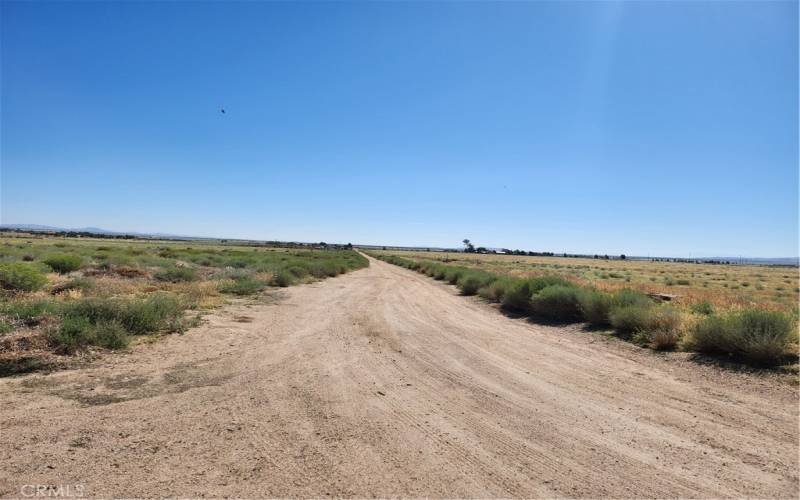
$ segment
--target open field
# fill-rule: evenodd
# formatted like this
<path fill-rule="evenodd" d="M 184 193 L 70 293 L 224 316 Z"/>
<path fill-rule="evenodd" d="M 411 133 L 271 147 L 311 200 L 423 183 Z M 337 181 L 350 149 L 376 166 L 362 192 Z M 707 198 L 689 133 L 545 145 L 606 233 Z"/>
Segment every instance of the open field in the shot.
<path fill-rule="evenodd" d="M 271 300 L 236 304 L 209 312 L 203 325 L 116 356 L 104 356 L 79 369 L 0 379 L 0 421 L 5 445 L 0 448 L 0 496 L 19 497 L 23 484 L 80 485 L 89 497 L 285 497 L 644 498 L 796 498 L 798 489 L 798 402 L 796 386 L 774 382 L 775 375 L 739 373 L 686 361 L 685 353 L 659 354 L 572 327 L 539 325 L 498 314 L 493 306 L 475 297 L 461 297 L 452 286 L 387 263 L 372 261 L 370 266 L 333 279 L 265 292 Z"/>
<path fill-rule="evenodd" d="M 737 265 L 628 260 L 612 260 L 581 258 L 547 257 L 449 252 L 374 251 L 375 255 L 395 255 L 408 258 L 429 260 L 485 270 L 490 272 L 523 278 L 547 275 L 562 276 L 581 284 L 588 284 L 607 291 L 630 288 L 649 293 L 660 293 L 676 295 L 675 303 L 686 307 L 706 301 L 719 310 L 753 306 L 773 310 L 780 310 L 796 314 L 800 295 L 800 275 L 797 267 L 783 266 Z"/>
<path fill-rule="evenodd" d="M 296 250 L 189 242 L 45 237 L 34 235 L 0 237 L 0 375 L 68 364 L 97 349 L 122 349 L 132 342 L 146 341 L 159 334 L 184 331 L 198 321 L 200 313 L 221 305 L 237 297 L 257 298 L 267 287 L 283 287 L 333 276 L 367 265 L 365 258 L 350 250 Z"/>
<path fill-rule="evenodd" d="M 715 356 L 721 361 L 759 366 L 782 366 L 796 374 L 798 357 L 797 306 L 741 295 L 735 301 L 725 300 L 725 291 L 708 290 L 701 294 L 691 288 L 691 277 L 697 272 L 709 277 L 708 270 L 681 270 L 688 277 L 676 280 L 686 293 L 669 294 L 632 276 L 637 272 L 643 275 L 664 272 L 663 266 L 638 267 L 617 265 L 614 272 L 603 266 L 588 267 L 589 258 L 578 264 L 545 263 L 508 256 L 474 256 L 467 254 L 453 254 L 380 252 L 373 254 L 382 260 L 416 271 L 458 287 L 463 295 L 478 295 L 491 302 L 500 304 L 507 313 L 526 316 L 537 322 L 584 323 L 586 328 L 610 332 L 643 346 L 658 350 L 681 350 Z M 608 282 L 623 277 L 622 283 Z M 766 278 L 766 269 L 758 274 Z M 596 282 L 587 278 L 597 276 Z"/>

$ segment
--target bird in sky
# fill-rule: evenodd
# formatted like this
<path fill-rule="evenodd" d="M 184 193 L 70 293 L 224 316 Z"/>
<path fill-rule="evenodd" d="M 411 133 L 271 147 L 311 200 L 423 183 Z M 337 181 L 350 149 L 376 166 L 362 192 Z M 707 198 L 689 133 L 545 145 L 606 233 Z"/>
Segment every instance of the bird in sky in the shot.
<path fill-rule="evenodd" d="M 223 114 L 227 113 L 226 112 L 224 108 L 220 108 L 220 112 Z"/>

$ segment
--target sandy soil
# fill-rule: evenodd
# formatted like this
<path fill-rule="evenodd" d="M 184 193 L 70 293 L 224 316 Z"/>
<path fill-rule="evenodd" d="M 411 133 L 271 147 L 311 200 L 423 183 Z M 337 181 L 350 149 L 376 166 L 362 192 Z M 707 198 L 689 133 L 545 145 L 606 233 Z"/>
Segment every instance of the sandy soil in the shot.
<path fill-rule="evenodd" d="M 278 292 L 257 304 L 231 306 L 208 317 L 207 323 L 185 334 L 103 358 L 87 368 L 0 380 L 0 495 L 22 497 L 24 484 L 68 487 L 89 496 L 381 497 L 398 496 L 467 497 L 798 497 L 798 396 L 796 386 L 658 355 L 575 328 L 543 327 L 503 316 L 478 299 L 459 297 L 453 288 L 398 267 L 372 260 L 371 267 L 333 279 Z"/>

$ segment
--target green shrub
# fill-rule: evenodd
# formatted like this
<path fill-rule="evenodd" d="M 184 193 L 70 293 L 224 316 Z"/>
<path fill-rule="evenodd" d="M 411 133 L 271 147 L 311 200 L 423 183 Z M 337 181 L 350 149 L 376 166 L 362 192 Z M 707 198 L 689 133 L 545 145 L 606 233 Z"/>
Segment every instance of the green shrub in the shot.
<path fill-rule="evenodd" d="M 686 345 L 687 349 L 699 352 L 710 353 L 731 354 L 735 349 L 735 343 L 733 339 L 731 324 L 731 318 L 711 315 L 697 322 L 691 330 L 691 334 Z"/>
<path fill-rule="evenodd" d="M 226 264 L 227 266 L 239 269 L 247 268 L 251 263 L 250 261 L 244 259 L 238 258 L 227 260 Z"/>
<path fill-rule="evenodd" d="M 83 260 L 77 255 L 70 255 L 62 254 L 60 255 L 53 255 L 45 259 L 44 262 L 46 264 L 56 272 L 64 274 L 74 271 L 80 268 Z"/>
<path fill-rule="evenodd" d="M 651 306 L 633 305 L 625 305 L 621 306 L 613 306 L 609 313 L 609 319 L 612 326 L 621 333 L 626 334 L 634 333 L 645 329 L 648 323 Z"/>
<path fill-rule="evenodd" d="M 579 321 L 583 318 L 580 300 L 583 290 L 575 286 L 568 286 L 560 285 L 552 285 L 544 288 L 532 297 L 530 307 L 533 313 L 541 317 L 556 321 L 571 322 Z"/>
<path fill-rule="evenodd" d="M 460 274 L 457 280 L 457 285 L 460 291 L 464 295 L 476 295 L 480 289 L 488 285 L 494 281 L 495 277 L 489 273 L 478 271 L 466 271 L 466 270 Z"/>
<path fill-rule="evenodd" d="M 447 267 L 444 272 L 444 278 L 448 283 L 452 285 L 456 285 L 461 277 L 468 271 L 464 268 L 452 267 Z"/>
<path fill-rule="evenodd" d="M 478 290 L 478 294 L 485 299 L 496 302 L 502 302 L 507 289 L 511 287 L 513 281 L 505 277 L 501 277 Z"/>
<path fill-rule="evenodd" d="M 286 270 L 281 270 L 274 275 L 271 282 L 272 286 L 285 287 L 291 286 L 294 282 L 294 277 L 291 273 Z"/>
<path fill-rule="evenodd" d="M 681 334 L 679 330 L 655 330 L 653 331 L 639 331 L 633 338 L 634 342 L 644 345 L 656 350 L 672 350 L 678 345 L 681 339 Z"/>
<path fill-rule="evenodd" d="M 104 322 L 118 322 L 129 334 L 140 335 L 164 330 L 169 331 L 177 331 L 182 329 L 183 308 L 175 296 L 167 293 L 155 293 L 143 299 L 115 299 L 94 297 L 80 299 L 64 306 L 64 319 L 77 318 L 84 318 L 94 326 Z"/>
<path fill-rule="evenodd" d="M 128 346 L 129 340 L 128 334 L 123 325 L 115 321 L 101 321 L 94 326 L 93 337 L 93 342 L 97 345 L 111 349 L 120 349 Z"/>
<path fill-rule="evenodd" d="M 89 345 L 95 345 L 112 349 L 124 348 L 128 345 L 129 337 L 124 327 L 116 321 L 102 321 L 94 323 L 84 316 L 66 317 L 59 328 L 48 332 L 48 339 L 55 347 L 64 352 L 71 353 Z"/>
<path fill-rule="evenodd" d="M 705 315 L 710 315 L 714 313 L 713 305 L 707 301 L 696 303 L 691 305 L 691 309 L 693 313 Z"/>
<path fill-rule="evenodd" d="M 653 300 L 644 293 L 634 290 L 625 288 L 617 291 L 613 297 L 613 302 L 614 306 L 622 307 L 623 306 L 635 306 L 648 307 L 654 304 Z"/>
<path fill-rule="evenodd" d="M 510 286 L 505 289 L 502 300 L 502 307 L 509 310 L 521 312 L 525 312 L 529 311 L 531 298 L 531 289 L 529 281 L 525 280 L 523 281 L 513 282 Z"/>
<path fill-rule="evenodd" d="M 529 284 L 529 288 L 532 294 L 535 294 L 548 287 L 555 286 L 569 287 L 574 286 L 574 284 L 563 278 L 556 276 L 538 276 L 540 277 L 535 277 L 528 280 Z"/>
<path fill-rule="evenodd" d="M 219 285 L 218 290 L 223 293 L 227 293 L 241 296 L 254 294 L 259 292 L 264 289 L 265 285 L 263 281 L 248 277 L 237 279 L 232 282 L 223 283 Z"/>
<path fill-rule="evenodd" d="M 47 281 L 45 275 L 37 269 L 35 265 L 22 263 L 5 263 L 0 265 L 0 287 L 6 290 L 19 291 L 35 291 L 40 289 Z"/>
<path fill-rule="evenodd" d="M 645 345 L 657 350 L 674 349 L 680 341 L 682 336 L 681 325 L 681 317 L 678 310 L 670 306 L 663 305 L 646 309 L 641 319 L 643 323 L 637 327 L 633 340 L 638 343 Z"/>
<path fill-rule="evenodd" d="M 309 270 L 306 268 L 298 265 L 294 265 L 287 268 L 286 271 L 292 276 L 297 279 L 301 279 L 309 275 Z"/>
<path fill-rule="evenodd" d="M 583 316 L 592 326 L 603 327 L 610 325 L 609 313 L 614 302 L 611 295 L 596 290 L 587 290 L 579 297 L 580 305 Z"/>
<path fill-rule="evenodd" d="M 324 261 L 314 261 L 309 264 L 309 270 L 312 275 L 317 278 L 334 277 L 340 274 L 341 270 L 338 264 L 329 260 Z"/>
<path fill-rule="evenodd" d="M 431 278 L 432 277 L 436 280 L 443 280 L 445 277 L 445 267 L 440 265 L 435 265 L 437 266 L 432 267 L 432 271 L 430 274 Z"/>
<path fill-rule="evenodd" d="M 797 334 L 793 321 L 785 313 L 750 309 L 724 316 L 709 316 L 695 325 L 686 348 L 700 352 L 723 354 L 737 356 L 755 365 L 772 365 L 780 363 L 785 357 L 789 344 Z"/>
<path fill-rule="evenodd" d="M 175 282 L 188 282 L 197 280 L 198 276 L 194 269 L 187 267 L 169 267 L 154 274 L 154 278 L 160 281 Z"/>
<path fill-rule="evenodd" d="M 14 330 L 14 326 L 10 323 L 4 320 L 0 319 L 0 335 L 8 333 Z"/>
<path fill-rule="evenodd" d="M 155 293 L 144 299 L 128 301 L 124 317 L 120 318 L 120 322 L 129 333 L 136 335 L 151 333 L 162 330 L 171 331 L 178 331 L 182 329 L 183 308 L 175 295 L 164 293 Z"/>
<path fill-rule="evenodd" d="M 59 303 L 52 300 L 44 299 L 33 299 L 31 300 L 17 300 L 8 302 L 0 305 L 0 312 L 13 319 L 29 325 L 37 324 L 46 317 L 59 315 L 61 308 Z"/>
<path fill-rule="evenodd" d="M 79 290 L 83 291 L 90 290 L 95 287 L 95 282 L 91 279 L 79 277 L 70 280 L 64 283 L 54 286 L 50 293 L 55 294 L 70 290 Z"/>
<path fill-rule="evenodd" d="M 69 317 L 64 320 L 59 328 L 48 332 L 48 337 L 50 341 L 54 346 L 67 353 L 71 353 L 82 347 L 92 343 L 92 324 L 87 318 L 81 317 Z"/>
<path fill-rule="evenodd" d="M 245 270 L 241 270 L 235 269 L 233 270 L 226 270 L 214 273 L 211 278 L 215 280 L 230 280 L 228 279 L 237 280 L 247 278 L 252 278 L 252 272 Z"/>

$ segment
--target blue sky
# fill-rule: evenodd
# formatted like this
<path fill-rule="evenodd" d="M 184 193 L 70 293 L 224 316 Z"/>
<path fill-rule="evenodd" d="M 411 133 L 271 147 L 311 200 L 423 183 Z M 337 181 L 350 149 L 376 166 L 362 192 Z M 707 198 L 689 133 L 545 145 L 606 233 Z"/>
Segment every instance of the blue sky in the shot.
<path fill-rule="evenodd" d="M 277 3 L 2 3 L 1 221 L 244 238 L 412 245 L 455 246 L 465 237 L 480 245 L 540 250 L 639 255 L 692 255 L 797 256 L 798 244 L 798 4 L 792 2 Z"/>

